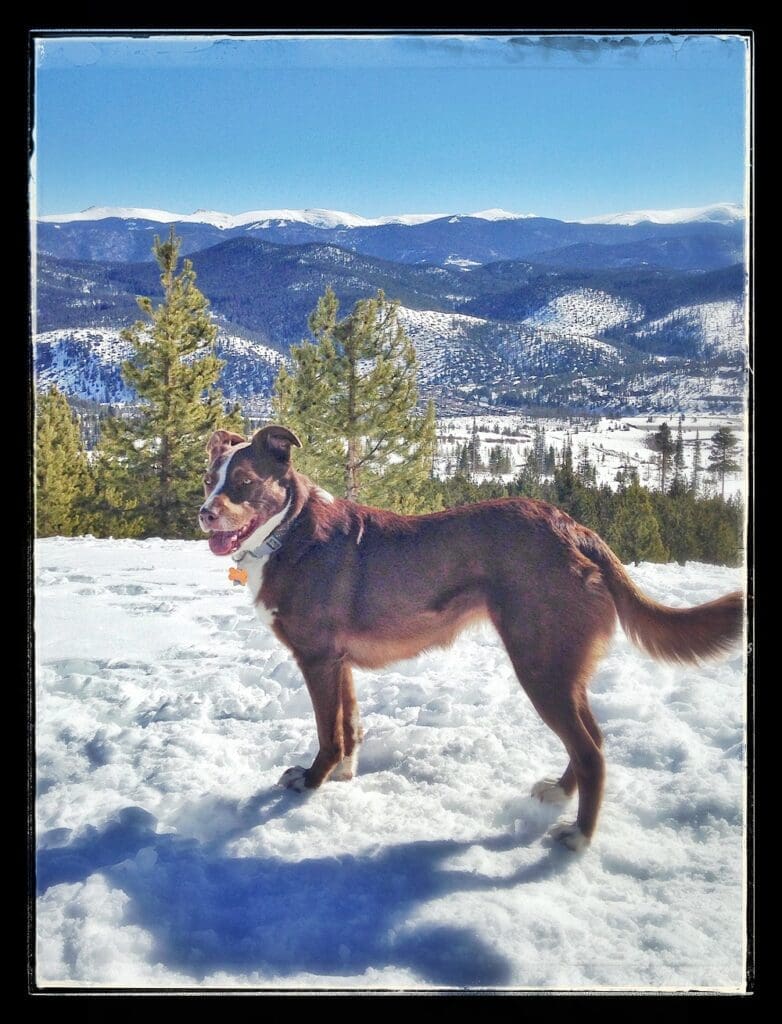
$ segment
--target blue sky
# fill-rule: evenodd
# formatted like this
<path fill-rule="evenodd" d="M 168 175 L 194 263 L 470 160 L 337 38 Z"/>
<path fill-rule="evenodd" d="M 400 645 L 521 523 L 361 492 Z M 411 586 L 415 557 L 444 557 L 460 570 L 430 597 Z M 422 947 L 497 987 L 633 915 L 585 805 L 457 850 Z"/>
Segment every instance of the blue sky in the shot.
<path fill-rule="evenodd" d="M 156 207 L 186 214 L 200 207 L 234 213 L 252 209 L 322 207 L 371 217 L 398 213 L 469 212 L 494 207 L 567 219 L 640 208 L 667 208 L 742 201 L 745 187 L 745 42 L 739 38 L 709 36 L 535 37 L 397 35 L 389 37 L 167 38 L 134 39 L 87 37 L 38 39 L 36 53 L 34 169 L 38 214 L 68 213 L 93 205 Z"/>

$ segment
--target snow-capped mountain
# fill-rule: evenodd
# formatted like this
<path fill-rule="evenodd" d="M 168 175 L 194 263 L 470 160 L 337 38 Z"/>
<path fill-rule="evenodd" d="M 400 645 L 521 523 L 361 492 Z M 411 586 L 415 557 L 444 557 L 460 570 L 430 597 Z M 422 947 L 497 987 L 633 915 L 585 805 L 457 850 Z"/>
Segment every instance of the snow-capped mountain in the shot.
<path fill-rule="evenodd" d="M 235 214 L 199 209 L 189 214 L 183 214 L 151 208 L 111 207 L 92 206 L 82 211 L 73 213 L 45 215 L 38 218 L 41 222 L 59 224 L 81 221 L 89 222 L 108 219 L 137 220 L 147 220 L 162 223 L 197 223 L 210 225 L 222 229 L 229 229 L 266 222 L 300 223 L 320 228 L 355 227 L 370 227 L 392 224 L 415 225 L 453 216 L 445 213 L 392 215 L 375 218 L 368 218 L 346 212 L 320 209 L 278 209 L 256 210 Z M 522 219 L 537 216 L 533 214 L 519 214 L 497 209 L 488 210 L 456 216 L 460 216 L 491 221 Z"/>
<path fill-rule="evenodd" d="M 650 321 L 637 330 L 637 336 L 648 338 L 661 337 L 690 339 L 700 354 L 707 356 L 736 354 L 745 350 L 747 343 L 743 301 L 730 300 L 679 307 L 664 317 Z"/>
<path fill-rule="evenodd" d="M 259 209 L 236 215 L 204 210 L 185 215 L 155 209 L 103 208 L 42 218 L 37 224 L 37 251 L 59 258 L 99 260 L 151 261 L 154 236 L 164 233 L 163 225 L 173 223 L 182 241 L 182 254 L 191 254 L 232 238 L 251 237 L 278 244 L 331 244 L 364 255 L 408 264 L 431 263 L 439 266 L 481 264 L 510 259 L 531 259 L 563 267 L 650 266 L 703 271 L 743 261 L 745 245 L 744 220 L 718 213 L 716 206 L 709 215 L 699 208 L 688 221 L 683 211 L 664 211 L 655 223 L 645 214 L 616 215 L 611 222 L 582 223 L 492 209 L 466 214 L 406 214 L 372 219 L 338 211 L 314 209 Z"/>
<path fill-rule="evenodd" d="M 492 222 L 536 218 L 535 213 L 516 213 L 496 208 L 465 214 L 456 213 L 406 214 L 369 218 L 346 212 L 313 208 L 299 209 L 264 209 L 235 214 L 199 209 L 189 214 L 184 214 L 150 208 L 92 206 L 80 212 L 44 215 L 38 219 L 45 223 L 71 223 L 77 221 L 95 221 L 114 218 L 128 220 L 147 220 L 162 223 L 198 223 L 211 225 L 225 230 L 265 221 L 281 221 L 306 224 L 319 228 L 354 227 L 369 227 L 393 224 L 415 225 L 453 217 L 479 219 Z M 732 203 L 720 203 L 699 207 L 680 208 L 665 210 L 644 210 L 610 214 L 574 220 L 575 223 L 633 225 L 643 222 L 662 224 L 678 224 L 692 222 L 734 223 L 746 217 L 743 207 Z"/>
<path fill-rule="evenodd" d="M 579 288 L 558 296 L 523 321 L 525 325 L 541 327 L 550 332 L 572 333 L 590 336 L 596 336 L 614 327 L 621 326 L 644 319 L 644 310 L 639 304 L 595 289 Z"/>
<path fill-rule="evenodd" d="M 119 330 L 108 328 L 86 328 L 47 331 L 37 335 L 35 341 L 37 388 L 46 390 L 53 385 L 68 395 L 101 403 L 121 404 L 133 401 L 134 396 L 122 379 L 121 364 L 132 354 L 129 344 L 121 338 Z M 285 357 L 261 343 L 230 333 L 221 327 L 216 340 L 215 352 L 225 363 L 220 383 L 226 397 L 233 399 L 252 399 L 258 395 L 268 395 Z"/>
<path fill-rule="evenodd" d="M 669 224 L 698 223 L 704 222 L 726 224 L 737 223 L 746 217 L 743 206 L 731 203 L 719 203 L 706 206 L 660 210 L 643 210 L 609 214 L 583 219 L 579 223 L 590 224 L 607 224 L 633 226 L 642 223 Z"/>
<path fill-rule="evenodd" d="M 482 211 L 496 218 L 447 218 L 418 224 L 328 229 L 302 223 L 265 228 L 260 221 L 228 231 L 206 224 L 177 224 L 177 233 L 189 239 L 198 280 L 221 328 L 220 355 L 227 361 L 221 385 L 228 396 L 240 398 L 246 407 L 268 397 L 280 363 L 292 345 L 307 337 L 307 319 L 327 287 L 335 289 L 342 314 L 380 289 L 400 304 L 400 318 L 418 351 L 422 392 L 439 398 L 485 399 L 608 411 L 669 409 L 675 397 L 687 408 L 734 410 L 743 403 L 745 337 L 745 269 L 731 256 L 743 248 L 743 227 L 704 222 L 692 225 L 578 225 L 533 218 L 504 219 L 503 211 Z M 119 370 L 124 354 L 118 332 L 138 317 L 136 295 L 160 298 L 159 272 L 153 261 L 128 257 L 147 250 L 150 232 L 160 232 L 160 222 L 107 219 L 38 226 L 62 238 L 75 229 L 68 243 L 87 248 L 91 259 L 64 259 L 38 252 L 36 365 L 40 388 L 56 381 L 68 394 L 98 401 L 128 401 Z M 486 253 L 501 248 L 545 247 L 575 238 L 580 231 L 592 232 L 593 241 L 550 248 L 540 257 L 485 262 Z M 637 257 L 652 253 L 675 254 L 675 266 L 648 265 Z M 396 259 L 368 255 L 341 240 L 349 236 L 365 247 L 394 252 Z M 597 254 L 568 267 L 568 251 L 586 249 Z M 606 266 L 593 266 L 607 249 L 611 254 Z M 707 269 L 715 253 L 723 261 L 717 269 Z M 94 258 L 108 247 L 112 261 Z M 427 253 L 440 257 L 427 261 L 412 258 Z M 293 232 L 297 244 L 281 242 Z"/>

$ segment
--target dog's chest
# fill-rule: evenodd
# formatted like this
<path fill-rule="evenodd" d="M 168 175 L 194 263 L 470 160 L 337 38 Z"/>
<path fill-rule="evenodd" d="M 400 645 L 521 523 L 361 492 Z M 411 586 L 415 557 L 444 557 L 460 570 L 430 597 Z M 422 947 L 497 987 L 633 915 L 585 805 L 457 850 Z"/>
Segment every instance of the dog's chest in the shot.
<path fill-rule="evenodd" d="M 261 558 L 251 558 L 245 560 L 248 576 L 247 585 L 256 613 L 261 622 L 268 627 L 272 626 L 277 609 L 268 607 L 260 598 L 260 592 L 263 586 L 265 571 L 270 556 L 265 556 Z"/>

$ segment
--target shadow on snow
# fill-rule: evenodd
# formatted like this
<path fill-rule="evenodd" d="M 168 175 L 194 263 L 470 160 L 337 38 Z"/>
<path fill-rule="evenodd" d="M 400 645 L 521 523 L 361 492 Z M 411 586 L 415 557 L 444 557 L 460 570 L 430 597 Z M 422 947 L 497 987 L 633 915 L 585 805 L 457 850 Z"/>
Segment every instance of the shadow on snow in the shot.
<path fill-rule="evenodd" d="M 406 925 L 406 921 L 417 905 L 461 892 L 496 891 L 537 881 L 568 868 L 574 856 L 554 846 L 535 863 L 502 878 L 442 867 L 443 861 L 476 845 L 497 853 L 531 843 L 538 837 L 500 835 L 469 842 L 449 840 L 408 842 L 359 855 L 339 855 L 290 862 L 276 858 L 232 857 L 221 852 L 224 842 L 287 812 L 296 798 L 275 788 L 261 793 L 243 805 L 223 803 L 234 814 L 235 826 L 211 843 L 155 832 L 156 818 L 139 807 L 127 807 L 101 830 L 89 828 L 67 846 L 67 829 L 44 835 L 37 859 L 37 885 L 41 894 L 54 884 L 82 882 L 97 871 L 131 898 L 125 913 L 126 923 L 141 926 L 155 937 L 153 959 L 199 980 L 217 971 L 239 972 L 262 971 L 281 978 L 302 973 L 346 977 L 385 967 L 409 968 L 425 984 L 447 987 L 497 987 L 511 983 L 511 963 L 467 926 Z"/>

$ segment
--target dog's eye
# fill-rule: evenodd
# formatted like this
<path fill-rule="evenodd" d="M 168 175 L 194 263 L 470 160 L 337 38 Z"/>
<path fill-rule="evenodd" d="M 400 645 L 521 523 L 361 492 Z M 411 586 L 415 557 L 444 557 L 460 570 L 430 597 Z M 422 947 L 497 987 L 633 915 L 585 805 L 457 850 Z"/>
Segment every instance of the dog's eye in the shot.
<path fill-rule="evenodd" d="M 211 486 L 212 482 L 212 478 L 211 475 L 207 475 L 203 478 L 203 482 L 205 486 Z"/>
<path fill-rule="evenodd" d="M 253 482 L 248 478 L 243 478 L 238 481 L 239 485 L 239 486 L 244 487 L 250 486 Z"/>

